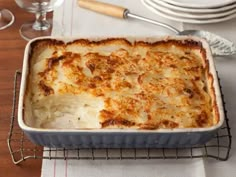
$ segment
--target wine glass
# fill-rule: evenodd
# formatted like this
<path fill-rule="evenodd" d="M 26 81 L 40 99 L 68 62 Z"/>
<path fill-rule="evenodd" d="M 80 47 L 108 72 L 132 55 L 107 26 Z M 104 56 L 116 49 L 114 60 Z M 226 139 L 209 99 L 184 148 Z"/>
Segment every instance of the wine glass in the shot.
<path fill-rule="evenodd" d="M 12 12 L 7 9 L 0 9 L 0 30 L 2 30 L 12 25 L 14 21 L 14 19 L 15 19 L 13 14 L 12 13 Z"/>
<path fill-rule="evenodd" d="M 28 23 L 23 24 L 20 29 L 20 34 L 23 39 L 28 40 L 38 37 L 43 36 L 49 36 L 51 35 L 52 27 L 52 20 L 47 20 L 46 16 L 48 11 L 49 12 L 50 12 L 54 10 L 54 9 L 62 4 L 64 0 L 15 0 L 18 6 L 27 11 L 31 13 L 34 13 L 36 18 L 34 22 Z"/>

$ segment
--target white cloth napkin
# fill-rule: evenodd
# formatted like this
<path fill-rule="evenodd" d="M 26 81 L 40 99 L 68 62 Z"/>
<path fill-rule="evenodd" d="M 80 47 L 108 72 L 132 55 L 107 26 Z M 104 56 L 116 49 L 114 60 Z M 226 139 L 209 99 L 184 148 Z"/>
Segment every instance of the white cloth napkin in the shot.
<path fill-rule="evenodd" d="M 162 27 L 131 19 L 124 20 L 122 19 L 118 19 L 95 13 L 78 7 L 76 0 L 66 0 L 63 6 L 59 7 L 54 13 L 54 23 L 63 27 L 64 28 L 53 28 L 53 35 L 58 36 L 81 36 L 85 37 L 98 36 L 102 37 L 105 36 L 107 37 L 112 36 L 154 36 L 171 34 L 172 32 Z M 141 15 L 161 21 L 172 25 L 179 29 L 182 29 L 182 24 L 165 19 L 161 17 L 155 18 L 156 16 L 151 12 L 143 6 L 140 0 L 99 0 L 105 2 L 109 2 L 113 4 L 118 4 L 129 9 L 133 13 Z"/>
<path fill-rule="evenodd" d="M 74 177 L 78 176 L 85 177 L 143 177 L 149 176 L 156 177 L 226 177 L 236 175 L 236 170 L 234 167 L 236 163 L 236 154 L 235 149 L 231 149 L 231 158 L 226 162 L 222 162 L 215 160 L 191 159 L 179 160 L 93 160 L 43 160 L 41 177 Z M 164 28 L 135 20 L 123 20 L 105 16 L 79 8 L 76 0 L 65 0 L 64 4 L 54 11 L 54 27 L 52 35 L 57 36 L 89 37 L 100 36 L 155 36 L 173 34 L 172 32 Z M 224 23 L 207 25 L 188 25 L 171 21 L 157 16 L 144 7 L 139 0 L 101 0 L 103 1 L 121 5 L 128 8 L 131 12 L 160 21 L 167 23 L 174 26 L 179 30 L 186 29 L 204 29 L 218 33 L 236 42 L 236 19 Z M 233 118 L 236 117 L 236 113 L 234 112 L 236 92 L 236 82 L 234 79 L 236 72 L 235 68 L 236 64 L 236 57 L 216 58 L 217 68 L 220 75 L 227 104 L 228 114 L 232 128 L 232 133 L 235 134 L 236 124 Z M 51 156 L 63 157 L 63 152 L 51 153 Z M 76 156 L 76 152 L 69 151 L 69 156 Z M 44 152 L 44 156 L 48 156 L 48 152 Z M 235 143 L 233 140 L 233 147 L 235 147 Z"/>
<path fill-rule="evenodd" d="M 177 159 L 171 160 L 78 160 L 43 160 L 42 171 L 41 177 L 74 177 L 78 176 L 85 177 L 144 177 L 148 176 L 155 177 L 205 177 L 205 173 L 203 161 L 202 159 L 196 159 L 192 160 L 188 159 L 182 160 Z M 57 151 L 55 152 L 51 152 L 50 157 L 64 157 L 64 151 Z M 65 156 L 72 157 L 77 157 L 77 151 L 70 150 L 65 152 Z M 119 150 L 115 150 L 113 157 L 119 156 Z M 91 153 L 88 152 L 80 157 L 86 156 L 91 157 Z M 44 152 L 44 156 L 49 156 L 48 151 Z M 142 156 L 145 157 L 145 152 L 142 152 Z M 47 148 L 44 149 L 47 150 Z"/>

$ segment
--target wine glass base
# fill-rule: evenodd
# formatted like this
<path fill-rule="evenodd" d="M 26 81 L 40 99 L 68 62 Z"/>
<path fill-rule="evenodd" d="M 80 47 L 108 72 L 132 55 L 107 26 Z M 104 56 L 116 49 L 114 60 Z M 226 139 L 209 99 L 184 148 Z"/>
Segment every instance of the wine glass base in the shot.
<path fill-rule="evenodd" d="M 10 11 L 6 9 L 1 9 L 0 12 L 0 30 L 2 30 L 12 25 L 15 19 L 14 16 L 11 11 Z"/>
<path fill-rule="evenodd" d="M 49 36 L 51 35 L 52 27 L 52 23 L 49 19 L 50 27 L 48 29 L 44 30 L 35 30 L 33 27 L 33 23 L 34 25 L 33 21 L 32 23 L 23 24 L 21 27 L 19 31 L 22 38 L 28 41 L 35 38 L 45 36 Z"/>

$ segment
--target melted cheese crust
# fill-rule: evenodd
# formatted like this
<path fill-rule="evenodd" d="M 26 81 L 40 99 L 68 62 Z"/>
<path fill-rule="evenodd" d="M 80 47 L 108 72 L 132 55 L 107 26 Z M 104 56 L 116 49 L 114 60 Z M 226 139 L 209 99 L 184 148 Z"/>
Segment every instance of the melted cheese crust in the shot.
<path fill-rule="evenodd" d="M 209 73 L 208 64 L 205 58 L 205 53 L 200 44 L 190 40 L 180 41 L 170 40 L 153 43 L 137 42 L 132 43 L 125 39 L 106 39 L 108 40 L 96 41 L 80 40 L 65 44 L 57 41 L 43 40 L 36 43 L 33 48 L 27 94 L 32 106 L 32 114 L 35 119 L 33 125 L 34 127 L 49 128 L 130 128 L 141 129 L 180 128 L 207 127 L 214 125 L 218 120 L 216 114 L 214 114 L 214 92 L 212 86 L 212 80 Z"/>

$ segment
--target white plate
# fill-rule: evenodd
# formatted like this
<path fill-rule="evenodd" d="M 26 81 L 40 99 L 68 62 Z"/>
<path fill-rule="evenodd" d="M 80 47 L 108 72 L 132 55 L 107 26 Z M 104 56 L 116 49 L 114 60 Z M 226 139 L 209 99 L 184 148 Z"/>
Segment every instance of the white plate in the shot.
<path fill-rule="evenodd" d="M 236 8 L 226 11 L 217 13 L 213 14 L 215 13 L 208 14 L 210 13 L 205 13 L 199 14 L 201 13 L 196 14 L 188 12 L 183 12 L 177 11 L 170 9 L 167 8 L 160 5 L 156 3 L 152 0 L 146 0 L 152 7 L 161 12 L 164 13 L 175 16 L 180 17 L 195 19 L 209 19 L 222 17 L 230 15 L 236 13 Z"/>
<path fill-rule="evenodd" d="M 164 1 L 174 5 L 185 7 L 198 8 L 213 8 L 223 6 L 236 2 L 236 0 L 162 0 Z"/>
<path fill-rule="evenodd" d="M 217 18 L 209 19 L 201 19 L 203 20 L 197 19 L 193 19 L 181 17 L 177 17 L 167 14 L 163 12 L 159 11 L 153 7 L 148 3 L 148 0 L 141 0 L 141 1 L 144 5 L 146 7 L 153 12 L 158 15 L 171 20 L 181 22 L 196 24 L 201 24 L 216 23 L 229 20 L 236 17 L 236 13 L 226 16 Z"/>
<path fill-rule="evenodd" d="M 235 8 L 236 8 L 236 2 L 232 4 L 225 6 L 224 6 L 217 8 L 190 8 L 182 7 L 167 3 L 167 2 L 164 1 L 166 0 L 153 0 L 154 3 L 155 1 L 155 3 L 167 8 L 170 9 L 183 12 L 200 13 L 215 13 L 231 10 Z"/>

